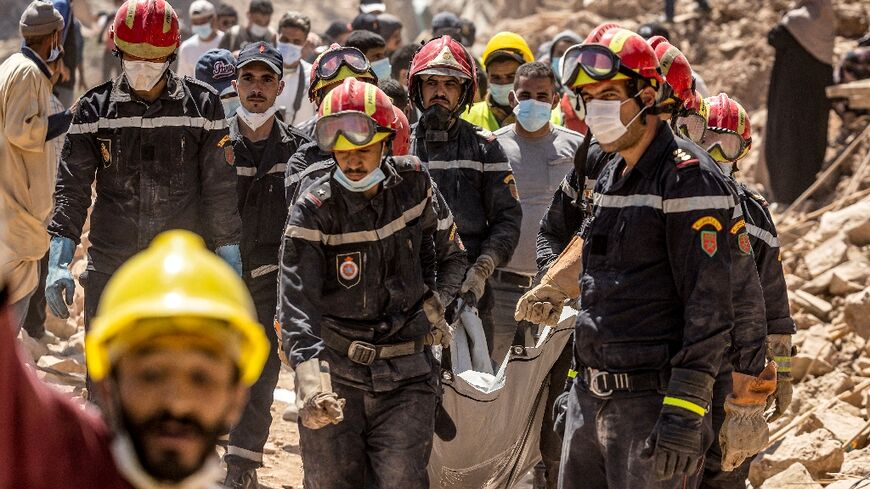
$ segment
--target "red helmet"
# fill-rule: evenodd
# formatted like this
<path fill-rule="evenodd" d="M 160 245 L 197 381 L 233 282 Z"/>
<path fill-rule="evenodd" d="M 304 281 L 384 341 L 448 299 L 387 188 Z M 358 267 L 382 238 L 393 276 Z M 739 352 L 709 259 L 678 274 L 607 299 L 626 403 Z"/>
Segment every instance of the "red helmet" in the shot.
<path fill-rule="evenodd" d="M 396 118 L 394 128 L 396 132 L 395 137 L 392 142 L 392 154 L 395 156 L 403 156 L 409 154 L 410 150 L 410 144 L 411 126 L 406 116 L 402 110 L 394 106 L 394 110 Z"/>
<path fill-rule="evenodd" d="M 463 46 L 446 34 L 428 41 L 417 53 L 412 60 L 409 72 L 409 97 L 418 108 L 422 109 L 422 102 L 420 94 L 421 75 L 439 75 L 456 77 L 465 81 L 459 103 L 454 112 L 461 112 L 472 103 L 477 90 L 476 67 L 473 59 Z"/>
<path fill-rule="evenodd" d="M 647 41 L 654 50 L 659 62 L 660 68 L 667 84 L 671 89 L 671 97 L 677 99 L 670 103 L 676 105 L 672 109 L 680 109 L 694 94 L 694 81 L 692 68 L 684 54 L 677 48 L 671 44 L 663 36 L 654 36 Z M 663 105 L 670 105 L 669 101 L 665 100 Z"/>
<path fill-rule="evenodd" d="M 365 147 L 383 140 L 395 134 L 396 114 L 390 98 L 375 85 L 353 78 L 347 78 L 341 84 L 326 94 L 319 108 L 319 117 L 315 129 L 315 138 L 322 149 L 326 151 L 347 151 Z"/>
<path fill-rule="evenodd" d="M 362 52 L 355 48 L 349 47 L 343 47 L 336 43 L 334 43 L 314 60 L 311 67 L 308 94 L 309 100 L 313 103 L 317 103 L 319 91 L 327 85 L 343 81 L 348 78 L 368 79 L 376 83 L 377 78 L 368 61 Z M 325 60 L 331 61 L 327 77 L 323 72 L 325 68 L 322 64 Z"/>
<path fill-rule="evenodd" d="M 172 6 L 165 0 L 127 0 L 119 9 L 115 17 L 111 30 L 110 35 L 116 47 L 123 52 L 142 59 L 153 59 L 171 55 L 180 45 L 178 18 Z"/>
<path fill-rule="evenodd" d="M 604 30 L 598 42 L 586 43 L 570 48 L 563 57 L 563 83 L 573 89 L 607 80 L 625 80 L 641 78 L 648 81 L 654 88 L 659 89 L 663 82 L 657 58 L 653 49 L 641 36 L 629 30 L 620 28 L 609 28 Z"/>
<path fill-rule="evenodd" d="M 751 148 L 751 130 L 749 118 L 744 108 L 737 102 L 729 97 L 725 93 L 721 93 L 716 96 L 705 99 L 708 106 L 707 121 L 707 127 L 702 146 L 719 162 L 731 162 L 736 161 L 746 156 Z"/>
<path fill-rule="evenodd" d="M 592 43 L 598 43 L 605 32 L 611 29 L 618 28 L 622 28 L 617 24 L 608 22 L 599 25 L 592 30 L 583 42 L 583 44 Z"/>

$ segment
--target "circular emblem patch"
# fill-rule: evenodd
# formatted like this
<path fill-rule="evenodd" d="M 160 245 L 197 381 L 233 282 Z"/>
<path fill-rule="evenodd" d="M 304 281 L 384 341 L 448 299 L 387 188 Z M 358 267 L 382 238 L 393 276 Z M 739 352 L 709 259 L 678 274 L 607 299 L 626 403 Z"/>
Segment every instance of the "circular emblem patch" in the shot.
<path fill-rule="evenodd" d="M 358 276 L 359 272 L 359 268 L 352 258 L 348 256 L 344 260 L 344 262 L 340 265 L 339 270 L 341 277 L 345 280 L 349 281 L 353 280 Z"/>

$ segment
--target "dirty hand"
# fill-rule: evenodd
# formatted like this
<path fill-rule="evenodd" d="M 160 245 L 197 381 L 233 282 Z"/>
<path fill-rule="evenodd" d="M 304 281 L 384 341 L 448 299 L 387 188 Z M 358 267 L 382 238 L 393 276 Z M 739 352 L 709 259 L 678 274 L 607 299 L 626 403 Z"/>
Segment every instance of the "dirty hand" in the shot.
<path fill-rule="evenodd" d="M 454 333 L 453 326 L 448 323 L 445 318 L 445 309 L 437 293 L 434 293 L 423 302 L 423 310 L 428 320 L 433 327 L 427 338 L 427 344 L 433 345 L 438 344 L 445 348 L 449 347 L 450 343 L 452 342 Z"/>
<path fill-rule="evenodd" d="M 773 413 L 766 422 L 772 422 L 782 416 L 786 411 L 791 403 L 793 394 L 793 379 L 791 371 L 791 361 L 793 353 L 793 348 L 791 340 L 791 335 L 772 334 L 767 336 L 768 344 L 768 359 L 776 363 L 777 367 L 776 389 L 773 395 L 768 399 L 767 408 L 769 408 L 775 404 L 775 409 Z"/>
<path fill-rule="evenodd" d="M 525 293 L 519 300 L 516 305 L 514 317 L 516 321 L 524 321 L 547 326 L 554 326 L 559 322 L 564 303 L 572 298 L 555 283 L 546 283 L 542 282 Z"/>
<path fill-rule="evenodd" d="M 45 293 L 47 303 L 53 315 L 64 320 L 69 317 L 68 305 L 72 305 L 75 291 L 75 284 L 69 267 L 74 255 L 76 245 L 71 239 L 62 237 L 53 237 L 50 244 Z"/>
<path fill-rule="evenodd" d="M 747 458 L 754 456 L 766 447 L 769 437 L 768 426 L 764 418 L 764 413 L 767 400 L 776 388 L 776 365 L 771 361 L 758 377 L 737 373 L 732 373 L 733 385 L 732 392 L 725 400 L 725 419 L 719 433 L 719 438 L 722 454 L 721 466 L 723 471 L 733 471 Z"/>
<path fill-rule="evenodd" d="M 495 269 L 495 260 L 489 255 L 485 254 L 481 254 L 473 265 L 468 270 L 460 289 L 460 293 L 464 298 L 469 292 L 473 297 L 473 301 L 475 305 L 484 294 L 486 282 Z"/>
<path fill-rule="evenodd" d="M 345 405 L 345 400 L 340 398 L 332 390 L 331 379 L 328 363 L 315 358 L 299 364 L 295 369 L 296 403 L 299 414 L 299 419 L 304 427 L 314 430 L 322 428 L 330 424 L 339 424 L 343 419 L 343 409 Z"/>

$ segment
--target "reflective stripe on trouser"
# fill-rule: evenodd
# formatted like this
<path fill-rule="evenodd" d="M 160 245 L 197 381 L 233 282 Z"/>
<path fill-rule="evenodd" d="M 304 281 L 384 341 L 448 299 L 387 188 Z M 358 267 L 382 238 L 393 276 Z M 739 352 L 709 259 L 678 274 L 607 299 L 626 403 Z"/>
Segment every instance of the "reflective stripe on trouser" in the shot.
<path fill-rule="evenodd" d="M 719 443 L 718 434 L 725 419 L 724 403 L 727 396 L 732 390 L 732 373 L 733 369 L 730 363 L 726 360 L 721 368 L 714 385 L 711 411 L 712 415 L 712 424 L 715 435 L 712 446 L 707 450 L 703 475 L 699 489 L 745 489 L 752 457 L 747 458 L 738 468 L 730 472 L 721 471 L 721 448 Z"/>
<path fill-rule="evenodd" d="M 273 325 L 277 299 L 276 289 L 277 271 L 268 274 L 245 280 L 255 304 L 259 322 L 263 325 L 271 344 L 270 354 L 260 377 L 251 388 L 249 398 L 238 424 L 231 429 L 225 458 L 226 462 L 250 468 L 262 466 L 263 448 L 267 440 L 272 420 L 271 408 L 273 401 L 274 390 L 277 384 L 281 364 L 277 354 L 277 338 Z"/>
<path fill-rule="evenodd" d="M 575 381 L 569 396 L 565 435 L 563 440 L 559 484 L 560 489 L 606 488 L 611 489 L 682 489 L 696 487 L 701 471 L 700 462 L 697 475 L 661 481 L 656 479 L 653 458 L 642 457 L 641 453 L 661 411 L 663 395 L 653 391 L 646 395 L 600 399 L 584 391 L 580 386 L 581 382 Z M 713 437 L 711 418 L 709 414 L 704 418 L 702 446 L 709 447 Z"/>
<path fill-rule="evenodd" d="M 377 394 L 368 392 L 333 381 L 333 388 L 340 398 L 345 398 L 344 420 L 336 425 L 329 425 L 318 430 L 309 430 L 299 423 L 300 445 L 304 471 L 304 488 L 309 489 L 325 489 L 374 487 L 386 489 L 399 488 L 429 488 L 427 468 L 432 448 L 435 414 L 438 398 L 437 373 L 433 372 L 426 380 L 404 385 L 392 391 Z"/>

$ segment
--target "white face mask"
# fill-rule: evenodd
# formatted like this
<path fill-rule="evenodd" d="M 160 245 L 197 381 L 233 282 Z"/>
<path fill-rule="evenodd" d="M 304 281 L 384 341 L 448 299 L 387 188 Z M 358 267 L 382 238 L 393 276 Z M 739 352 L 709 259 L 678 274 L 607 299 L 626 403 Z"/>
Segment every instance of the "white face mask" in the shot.
<path fill-rule="evenodd" d="M 278 109 L 274 105 L 262 113 L 254 113 L 250 112 L 241 105 L 236 109 L 236 113 L 249 128 L 255 131 L 268 121 Z"/>
<path fill-rule="evenodd" d="M 620 115 L 620 109 L 623 104 L 634 100 L 632 97 L 623 101 L 611 100 L 591 100 L 585 103 L 585 121 L 595 138 L 602 144 L 609 144 L 615 142 L 626 133 L 628 128 L 646 109 L 639 111 L 637 115 L 626 125 L 622 123 Z"/>
<path fill-rule="evenodd" d="M 157 63 L 146 61 L 122 60 L 123 70 L 132 89 L 136 91 L 149 91 L 157 84 L 169 66 L 169 62 Z"/>
<path fill-rule="evenodd" d="M 263 37 L 267 35 L 269 31 L 267 26 L 262 26 L 258 24 L 252 22 L 249 27 L 249 31 L 253 36 L 258 37 Z"/>
<path fill-rule="evenodd" d="M 191 31 L 201 39 L 206 39 L 211 35 L 213 31 L 211 23 L 204 23 L 206 24 L 194 25 L 191 26 Z"/>
<path fill-rule="evenodd" d="M 282 55 L 284 65 L 292 65 L 298 61 L 301 57 L 302 47 L 291 43 L 285 43 L 278 41 L 276 48 Z"/>

